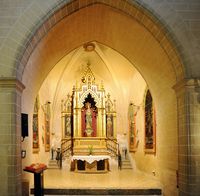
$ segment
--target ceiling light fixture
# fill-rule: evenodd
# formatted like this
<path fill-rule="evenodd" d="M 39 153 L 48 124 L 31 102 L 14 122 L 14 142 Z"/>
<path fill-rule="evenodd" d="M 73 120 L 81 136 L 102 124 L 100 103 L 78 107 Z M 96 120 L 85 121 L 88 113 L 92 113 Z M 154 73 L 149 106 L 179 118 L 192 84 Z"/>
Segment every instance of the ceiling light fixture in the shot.
<path fill-rule="evenodd" d="M 86 50 L 84 51 L 90 52 L 95 50 L 95 44 L 91 42 L 87 42 L 89 43 L 85 43 L 83 46 L 83 48 Z"/>

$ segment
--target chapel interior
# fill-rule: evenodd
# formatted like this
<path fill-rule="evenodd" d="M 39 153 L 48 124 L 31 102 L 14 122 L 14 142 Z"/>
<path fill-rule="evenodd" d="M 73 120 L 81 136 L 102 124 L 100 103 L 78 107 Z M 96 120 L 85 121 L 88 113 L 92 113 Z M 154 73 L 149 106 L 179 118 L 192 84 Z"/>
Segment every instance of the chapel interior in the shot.
<path fill-rule="evenodd" d="M 156 105 L 153 101 L 153 97 L 149 88 L 143 77 L 131 62 L 116 51 L 109 47 L 95 41 L 91 41 L 83 44 L 59 60 L 48 74 L 39 89 L 35 98 L 28 90 L 24 92 L 23 101 L 23 111 L 28 114 L 29 124 L 29 134 L 22 143 L 22 150 L 26 151 L 25 157 L 22 161 L 24 167 L 33 163 L 42 163 L 46 164 L 48 169 L 45 173 L 45 186 L 48 187 L 66 188 L 71 186 L 75 188 L 88 187 L 88 182 L 93 188 L 102 187 L 127 187 L 156 188 L 161 189 L 162 185 L 157 177 L 156 164 L 156 117 Z M 30 188 L 34 186 L 33 179 L 30 174 L 24 173 L 24 178 L 28 179 Z M 106 183 L 95 183 L 91 180 L 87 181 L 89 175 L 89 178 L 100 179 Z M 117 175 L 116 183 L 111 183 L 109 179 L 113 177 Z M 81 185 L 77 183 L 77 177 L 81 181 Z M 119 161 L 119 154 L 122 160 L 120 165 Z M 95 160 L 90 160 L 92 156 Z M 148 160 L 149 164 L 144 163 Z M 131 178 L 136 180 L 129 180 Z"/>
<path fill-rule="evenodd" d="M 44 186 L 45 195 L 93 195 L 98 194 L 111 195 L 115 194 L 122 195 L 137 195 L 198 196 L 200 191 L 200 155 L 200 136 L 199 132 L 200 122 L 200 71 L 199 67 L 200 59 L 199 1 L 195 0 L 185 1 L 167 0 L 163 1 L 125 0 L 50 0 L 46 1 L 36 0 L 19 0 L 15 1 L 1 0 L 0 5 L 0 161 L 0 175 L 3 179 L 0 184 L 1 194 L 11 196 L 32 195 L 35 190 L 35 176 L 40 177 L 38 181 Z M 41 171 L 40 175 L 36 175 L 37 171 Z"/>
<path fill-rule="evenodd" d="M 120 187 L 124 190 L 126 186 L 133 188 L 138 187 L 150 189 L 154 187 L 166 194 L 177 194 L 177 122 L 176 99 L 175 92 L 172 88 L 176 81 L 176 77 L 167 53 L 150 32 L 139 23 L 102 5 L 95 5 L 81 10 L 73 15 L 73 20 L 66 18 L 57 24 L 40 42 L 37 47 L 28 59 L 27 66 L 24 70 L 22 80 L 26 87 L 23 92 L 21 102 L 22 106 L 21 112 L 28 115 L 28 122 L 29 134 L 22 143 L 22 151 L 26 152 L 26 157 L 22 159 L 22 169 L 34 163 L 45 163 L 49 169 L 53 163 L 62 166 L 60 175 L 53 170 L 47 169 L 44 173 L 44 187 L 71 187 L 88 186 L 86 178 L 91 180 L 90 184 L 99 180 L 92 180 L 92 176 L 106 183 L 93 183 L 94 190 L 97 186 L 110 187 Z M 22 170 L 22 178 L 29 183 L 29 187 L 33 188 L 33 176 Z M 101 10 L 104 23 L 96 22 L 94 18 L 99 19 L 97 10 Z M 118 168 L 118 155 L 121 154 L 122 172 Z M 87 118 L 87 107 L 90 111 L 90 124 Z M 58 162 L 57 154 L 62 154 L 62 161 Z M 105 180 L 106 175 L 108 179 L 113 179 L 116 184 Z M 129 28 L 129 32 L 124 37 L 124 29 Z M 87 16 L 86 25 L 82 20 L 83 16 Z M 62 175 L 69 175 L 62 181 Z M 117 34 L 107 33 L 117 30 Z M 76 36 L 75 31 L 83 32 Z M 84 28 L 89 25 L 96 28 Z M 92 18 L 86 13 L 93 14 Z M 107 30 L 102 32 L 106 25 Z M 116 21 L 110 25 L 111 20 Z M 107 14 L 109 14 L 109 20 L 107 20 Z M 71 179 L 68 183 L 64 181 Z M 95 37 L 92 41 L 90 37 Z M 55 184 L 54 179 L 58 179 Z M 72 45 L 64 43 L 73 43 Z M 125 160 L 125 151 L 127 155 Z M 139 176 L 137 172 L 141 172 Z"/>

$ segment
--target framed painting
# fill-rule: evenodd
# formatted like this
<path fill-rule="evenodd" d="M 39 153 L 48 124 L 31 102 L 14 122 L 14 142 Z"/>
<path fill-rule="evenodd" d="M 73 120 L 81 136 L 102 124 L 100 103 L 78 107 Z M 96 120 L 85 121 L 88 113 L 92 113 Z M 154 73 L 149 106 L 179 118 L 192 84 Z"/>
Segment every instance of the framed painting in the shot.
<path fill-rule="evenodd" d="M 135 105 L 131 102 L 129 105 L 128 111 L 128 115 L 129 129 L 129 151 L 131 152 L 135 152 L 137 149 L 139 141 L 137 139 L 136 122 L 136 116 L 139 109 L 139 107 Z"/>
<path fill-rule="evenodd" d="M 50 150 L 50 102 L 46 102 L 46 104 L 44 106 L 44 138 L 45 152 L 49 152 Z"/>
<path fill-rule="evenodd" d="M 106 116 L 106 127 L 107 137 L 109 138 L 113 138 L 114 137 L 113 130 L 113 115 L 109 114 L 107 115 Z"/>
<path fill-rule="evenodd" d="M 71 114 L 66 114 L 64 118 L 65 119 L 64 134 L 64 138 L 71 137 L 72 123 L 72 121 Z"/>
<path fill-rule="evenodd" d="M 39 119 L 38 114 L 39 116 L 38 112 L 39 114 L 39 98 L 37 95 L 34 105 L 34 110 L 33 117 L 32 128 L 33 134 L 32 143 L 32 147 L 33 153 L 38 153 L 39 151 Z"/>
<path fill-rule="evenodd" d="M 153 100 L 151 94 L 149 90 L 147 90 L 145 98 L 144 116 L 145 123 L 144 128 L 145 126 L 144 141 L 144 149 L 145 153 L 150 153 L 155 154 L 156 152 L 156 121 L 155 110 L 153 104 Z"/>
<path fill-rule="evenodd" d="M 39 125 L 38 120 L 38 113 L 34 114 L 33 115 L 33 127 L 32 125 L 33 131 L 33 153 L 38 153 L 39 151 L 39 132 L 38 123 Z"/>

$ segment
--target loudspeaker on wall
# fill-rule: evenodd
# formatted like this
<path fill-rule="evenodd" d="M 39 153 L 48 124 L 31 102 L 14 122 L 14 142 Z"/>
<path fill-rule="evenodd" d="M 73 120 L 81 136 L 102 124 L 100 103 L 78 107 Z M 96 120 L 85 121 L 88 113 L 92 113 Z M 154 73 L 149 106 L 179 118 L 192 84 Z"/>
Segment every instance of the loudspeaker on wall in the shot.
<path fill-rule="evenodd" d="M 23 138 L 24 141 L 24 138 L 28 136 L 28 114 L 22 113 L 21 114 L 21 135 Z"/>

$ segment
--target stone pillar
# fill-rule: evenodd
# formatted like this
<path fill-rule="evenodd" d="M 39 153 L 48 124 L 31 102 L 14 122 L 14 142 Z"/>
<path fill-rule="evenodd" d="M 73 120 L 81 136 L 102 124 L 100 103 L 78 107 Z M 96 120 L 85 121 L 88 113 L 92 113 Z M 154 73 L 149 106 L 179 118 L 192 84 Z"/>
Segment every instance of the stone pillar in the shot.
<path fill-rule="evenodd" d="M 0 81 L 0 166 L 1 164 L 0 171 L 0 175 L 1 181 L 0 185 L 1 195 L 18 196 L 22 196 L 21 185 L 21 175 L 22 171 L 21 164 L 21 93 L 24 87 L 20 82 L 12 78 L 1 78 Z"/>
<path fill-rule="evenodd" d="M 200 191 L 200 100 L 198 100 L 199 96 L 199 80 L 189 79 L 191 80 L 186 80 L 181 82 L 174 87 L 177 93 L 178 118 L 178 174 L 179 196 L 195 196 L 199 195 Z"/>

